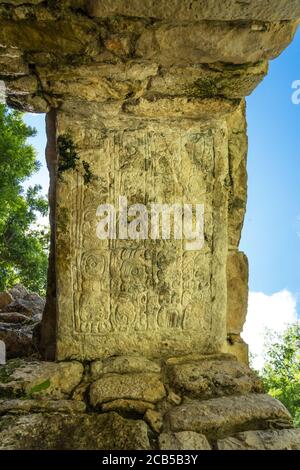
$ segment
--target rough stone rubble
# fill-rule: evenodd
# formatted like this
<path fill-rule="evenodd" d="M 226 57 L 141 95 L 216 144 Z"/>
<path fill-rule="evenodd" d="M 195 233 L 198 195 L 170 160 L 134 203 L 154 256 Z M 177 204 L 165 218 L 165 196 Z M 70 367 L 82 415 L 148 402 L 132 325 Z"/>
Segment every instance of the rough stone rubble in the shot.
<path fill-rule="evenodd" d="M 0 292 L 0 339 L 5 343 L 6 349 L 6 359 L 36 355 L 39 356 L 38 347 L 38 338 L 45 302 L 38 294 L 30 293 L 21 285 L 17 285 L 6 292 Z"/>
<path fill-rule="evenodd" d="M 283 405 L 263 392 L 262 384 L 256 375 L 232 356 L 227 354 L 206 356 L 194 355 L 169 358 L 162 361 L 151 361 L 140 356 L 124 356 L 95 361 L 84 366 L 76 361 L 56 363 L 14 359 L 0 369 L 0 449 L 112 449 L 211 450 L 240 449 L 254 450 L 281 449 L 300 450 L 300 430 L 293 429 L 292 419 Z"/>

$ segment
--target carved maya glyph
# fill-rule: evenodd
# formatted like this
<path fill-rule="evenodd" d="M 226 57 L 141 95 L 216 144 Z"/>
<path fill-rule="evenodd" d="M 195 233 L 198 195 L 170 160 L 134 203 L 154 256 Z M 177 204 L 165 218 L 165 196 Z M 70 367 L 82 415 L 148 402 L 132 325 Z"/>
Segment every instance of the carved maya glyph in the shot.
<path fill-rule="evenodd" d="M 249 368 L 247 346 L 240 337 L 246 315 L 248 290 L 248 263 L 239 246 L 247 198 L 245 99 L 267 74 L 269 60 L 278 56 L 292 40 L 300 20 L 300 2 L 296 0 L 237 1 L 233 0 L 73 0 L 53 1 L 31 0 L 0 0 L 0 74 L 9 106 L 27 111 L 46 114 L 47 143 L 46 156 L 50 174 L 51 246 L 48 289 L 39 345 L 43 360 L 13 360 L 0 368 L 0 449 L 300 449 L 300 435 L 283 405 L 264 393 L 260 380 Z M 190 207 L 190 229 L 195 222 L 200 237 L 174 235 L 183 216 L 174 221 L 174 209 Z M 160 220 L 149 237 L 150 221 L 142 217 L 154 205 L 159 205 Z M 161 237 L 164 214 L 171 233 Z M 121 215 L 126 218 L 126 236 L 120 236 Z M 203 208 L 202 219 L 197 220 L 196 205 Z M 131 210 L 121 213 L 120 200 Z"/>

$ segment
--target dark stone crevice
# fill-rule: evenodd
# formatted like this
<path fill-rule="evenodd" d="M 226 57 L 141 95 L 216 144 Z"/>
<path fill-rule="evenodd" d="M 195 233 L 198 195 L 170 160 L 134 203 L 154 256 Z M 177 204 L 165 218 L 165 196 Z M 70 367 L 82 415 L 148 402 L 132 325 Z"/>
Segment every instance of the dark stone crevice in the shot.
<path fill-rule="evenodd" d="M 57 170 L 58 160 L 57 162 L 56 129 L 56 110 L 52 109 L 46 116 L 46 131 L 47 135 L 46 158 L 48 168 L 50 176 L 49 199 L 51 236 L 50 239 L 50 248 L 48 274 L 48 282 L 46 298 L 46 303 L 43 315 L 40 334 L 39 348 L 43 358 L 47 360 L 55 360 L 56 328 L 57 311 L 56 298 L 56 265 L 55 261 L 56 231 L 56 192 Z"/>

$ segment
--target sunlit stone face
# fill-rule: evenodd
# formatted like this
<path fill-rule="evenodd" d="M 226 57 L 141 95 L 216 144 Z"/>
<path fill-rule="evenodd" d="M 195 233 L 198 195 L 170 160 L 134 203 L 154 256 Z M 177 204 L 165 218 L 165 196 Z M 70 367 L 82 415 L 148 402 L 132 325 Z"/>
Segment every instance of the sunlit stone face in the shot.
<path fill-rule="evenodd" d="M 58 357 L 94 358 L 108 355 L 143 352 L 150 357 L 177 352 L 208 351 L 218 350 L 225 336 L 226 306 L 226 277 L 225 273 L 227 252 L 227 192 L 223 183 L 228 174 L 228 146 L 226 125 L 222 122 L 212 125 L 197 123 L 184 123 L 168 126 L 164 123 L 148 124 L 145 129 L 113 129 L 101 136 L 100 143 L 94 150 L 85 148 L 78 152 L 78 171 L 64 173 L 58 181 L 57 247 L 58 253 L 58 307 L 59 311 L 58 334 Z M 180 239 L 174 239 L 174 224 L 171 218 L 170 239 L 162 239 L 160 229 L 156 239 L 151 238 L 151 229 L 139 239 L 120 239 L 120 230 L 112 230 L 112 239 L 100 239 L 97 235 L 97 209 L 100 204 L 107 204 L 116 209 L 115 219 L 120 220 L 120 195 L 128 205 L 128 224 L 132 223 L 130 216 L 130 205 L 142 204 L 151 215 L 151 204 L 160 204 L 180 206 L 202 204 L 204 212 L 204 224 L 203 243 L 190 246 L 184 236 Z M 85 183 L 83 161 L 87 163 L 92 174 L 90 181 Z M 67 115 L 63 117 L 64 126 L 73 129 Z"/>

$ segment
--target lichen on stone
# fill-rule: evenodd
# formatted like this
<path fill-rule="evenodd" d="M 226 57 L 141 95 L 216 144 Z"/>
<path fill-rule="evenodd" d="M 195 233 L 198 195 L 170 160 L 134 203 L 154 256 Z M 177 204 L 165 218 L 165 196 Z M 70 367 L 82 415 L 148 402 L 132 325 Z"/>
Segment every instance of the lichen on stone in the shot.
<path fill-rule="evenodd" d="M 82 167 L 83 165 L 84 172 L 83 176 L 84 182 L 85 185 L 89 184 L 92 180 L 96 178 L 95 174 L 94 176 L 91 170 L 90 164 L 84 160 L 82 162 Z"/>
<path fill-rule="evenodd" d="M 0 367 L 0 383 L 6 384 L 5 383 L 10 383 L 10 378 L 14 371 L 18 368 L 22 366 L 22 360 L 20 359 L 12 359 L 4 365 Z"/>

